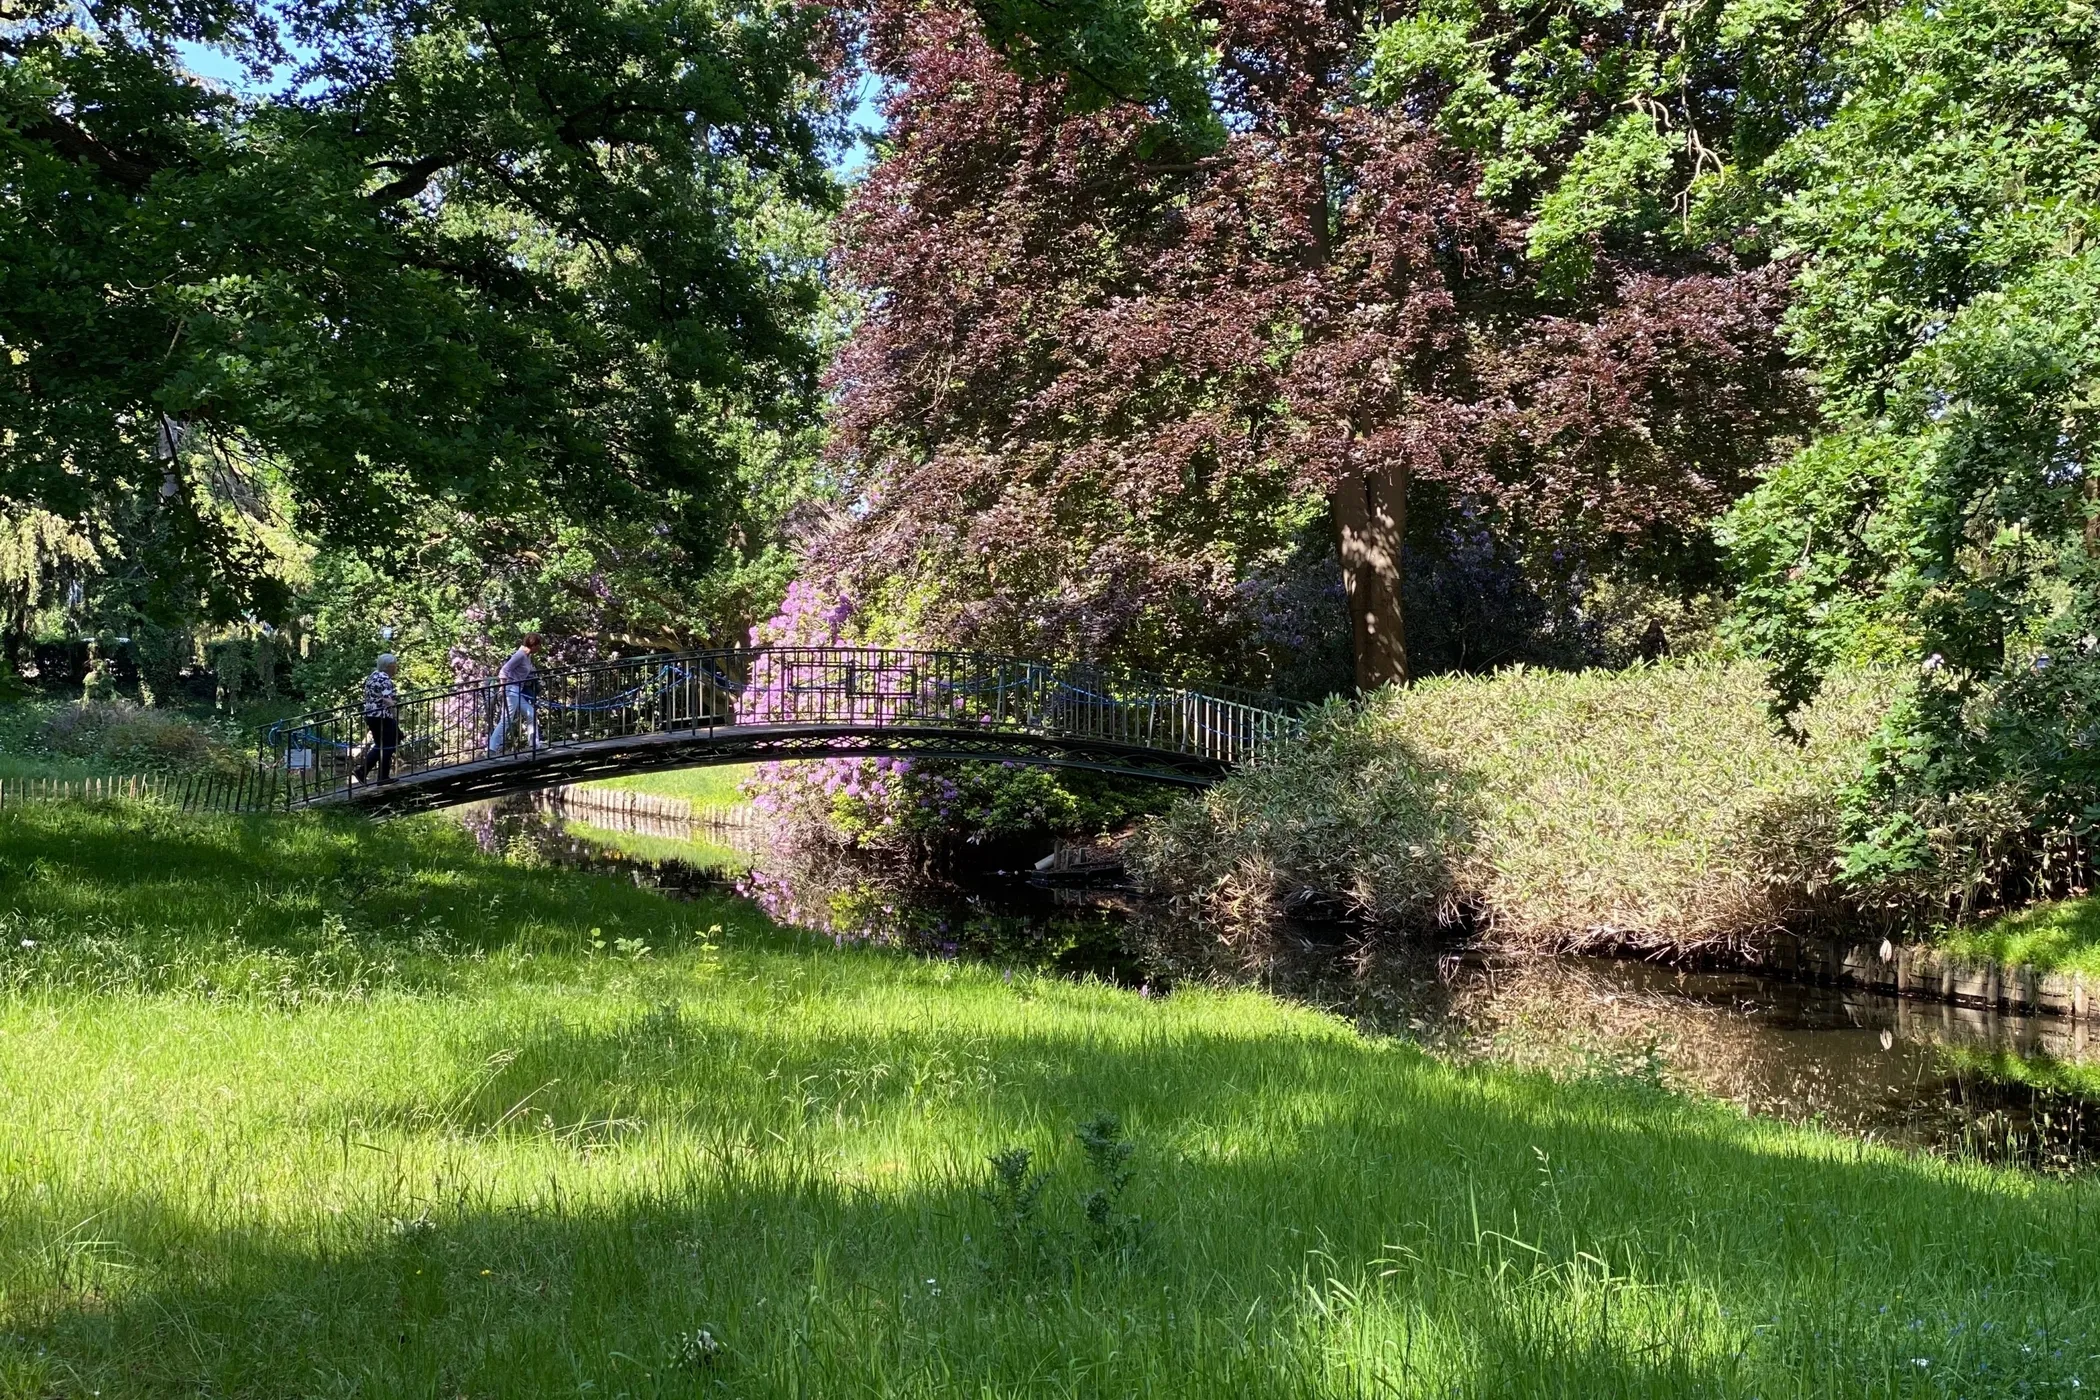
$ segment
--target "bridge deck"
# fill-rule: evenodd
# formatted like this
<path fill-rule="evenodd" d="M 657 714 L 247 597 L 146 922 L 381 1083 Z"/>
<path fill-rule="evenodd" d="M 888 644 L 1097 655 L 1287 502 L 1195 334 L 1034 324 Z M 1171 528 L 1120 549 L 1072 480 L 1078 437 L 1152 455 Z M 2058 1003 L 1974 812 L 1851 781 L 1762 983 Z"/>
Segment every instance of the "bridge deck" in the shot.
<path fill-rule="evenodd" d="M 1249 696 L 1202 693 L 1123 673 L 981 654 L 854 647 L 777 647 L 654 655 L 541 672 L 535 702 L 536 726 L 524 723 L 519 694 L 487 681 L 402 697 L 394 777 L 384 784 L 356 779 L 354 758 L 372 756 L 366 721 L 354 705 L 279 722 L 259 736 L 257 787 L 270 807 L 340 804 L 378 813 L 421 810 L 588 779 L 698 765 L 793 759 L 896 757 L 998 761 L 1077 768 L 1183 785 L 1210 783 L 1298 727 L 1295 719 Z M 503 737 L 533 736 L 522 750 L 491 757 L 486 748 L 504 715 Z"/>
<path fill-rule="evenodd" d="M 404 814 L 594 779 L 709 765 L 828 758 L 908 757 L 931 760 L 986 760 L 1080 769 L 1193 787 L 1206 786 L 1227 774 L 1230 765 L 1191 756 L 1168 756 L 1133 745 L 929 726 L 848 726 L 810 724 L 730 726 L 573 742 L 395 775 L 390 781 L 354 783 L 310 799 L 304 805 L 347 805 L 371 813 Z"/>

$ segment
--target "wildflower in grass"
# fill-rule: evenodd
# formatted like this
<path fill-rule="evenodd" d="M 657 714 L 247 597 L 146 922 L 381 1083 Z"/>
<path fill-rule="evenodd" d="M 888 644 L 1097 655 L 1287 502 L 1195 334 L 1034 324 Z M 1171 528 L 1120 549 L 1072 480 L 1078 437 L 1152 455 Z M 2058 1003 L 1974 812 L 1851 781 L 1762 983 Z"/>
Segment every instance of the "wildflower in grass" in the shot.
<path fill-rule="evenodd" d="M 672 1352 L 672 1364 L 689 1369 L 697 1369 L 711 1364 L 718 1359 L 722 1351 L 721 1343 L 712 1334 L 710 1329 L 702 1327 L 675 1337 Z"/>

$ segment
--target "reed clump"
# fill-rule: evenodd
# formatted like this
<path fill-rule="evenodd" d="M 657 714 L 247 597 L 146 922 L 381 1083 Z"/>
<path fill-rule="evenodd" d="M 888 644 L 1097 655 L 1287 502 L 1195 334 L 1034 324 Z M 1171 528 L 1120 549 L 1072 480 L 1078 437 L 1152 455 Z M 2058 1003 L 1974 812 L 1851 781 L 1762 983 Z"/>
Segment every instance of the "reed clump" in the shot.
<path fill-rule="evenodd" d="M 1887 683 L 1872 674 L 1837 679 L 1799 720 L 1799 739 L 1775 728 L 1761 674 L 1747 664 L 1688 663 L 1567 674 L 1514 668 L 1489 677 L 1444 677 L 1316 711 L 1305 739 L 1175 810 L 1136 842 L 1136 864 L 1146 880 L 1202 910 L 1230 935 L 1245 935 L 1281 913 L 1325 904 L 1388 926 L 1414 928 L 1466 918 L 1510 942 L 1575 949 L 1609 946 L 1681 952 L 1755 942 L 1761 935 L 1842 911 L 1834 886 L 1842 789 L 1855 778 L 1887 702 Z"/>
<path fill-rule="evenodd" d="M 120 698 L 69 703 L 52 709 L 41 725 L 38 745 L 50 754 L 72 759 L 84 759 L 126 772 L 234 772 L 248 759 L 207 726 L 184 714 L 145 707 Z"/>

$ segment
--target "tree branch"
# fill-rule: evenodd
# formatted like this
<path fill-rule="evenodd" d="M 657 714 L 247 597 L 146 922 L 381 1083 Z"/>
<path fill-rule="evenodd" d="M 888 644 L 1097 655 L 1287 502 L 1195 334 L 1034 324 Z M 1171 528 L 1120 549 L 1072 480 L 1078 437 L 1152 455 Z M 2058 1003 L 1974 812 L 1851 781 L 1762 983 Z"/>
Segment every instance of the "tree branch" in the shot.
<path fill-rule="evenodd" d="M 455 158 L 450 152 L 439 151 L 412 161 L 394 161 L 378 162 L 382 167 L 400 171 L 398 177 L 366 195 L 366 201 L 376 207 L 383 207 L 420 195 L 438 172 L 452 164 Z"/>
<path fill-rule="evenodd" d="M 157 167 L 115 150 L 70 120 L 55 113 L 46 114 L 17 128 L 23 137 L 46 144 L 62 157 L 94 167 L 120 186 L 135 192 L 143 190 L 156 172 Z"/>

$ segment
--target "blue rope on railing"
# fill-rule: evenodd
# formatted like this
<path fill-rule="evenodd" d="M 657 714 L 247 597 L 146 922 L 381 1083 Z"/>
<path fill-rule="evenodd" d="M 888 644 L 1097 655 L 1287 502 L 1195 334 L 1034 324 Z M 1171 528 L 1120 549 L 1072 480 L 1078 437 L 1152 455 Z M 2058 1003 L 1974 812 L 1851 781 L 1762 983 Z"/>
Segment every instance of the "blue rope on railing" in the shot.
<path fill-rule="evenodd" d="M 302 726 L 287 733 L 283 727 L 289 721 L 280 721 L 266 729 L 266 742 L 276 747 L 328 749 L 339 751 L 349 746 L 321 734 L 310 726 Z"/>
<path fill-rule="evenodd" d="M 747 689 L 744 684 L 733 681 L 714 668 L 702 668 L 697 672 L 677 664 L 667 664 L 654 676 L 610 697 L 595 701 L 571 703 L 544 698 L 537 702 L 540 708 L 567 713 L 600 713 L 634 706 L 651 693 L 661 691 L 674 682 L 699 678 L 739 696 Z"/>
<path fill-rule="evenodd" d="M 660 691 L 674 671 L 684 674 L 680 668 L 667 665 L 659 670 L 657 675 L 611 697 L 597 701 L 578 703 L 569 703 L 543 698 L 537 702 L 538 708 L 569 713 L 599 713 L 633 707 L 640 698 L 653 690 Z"/>

